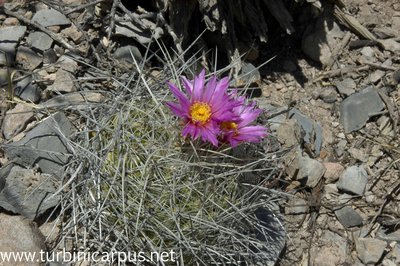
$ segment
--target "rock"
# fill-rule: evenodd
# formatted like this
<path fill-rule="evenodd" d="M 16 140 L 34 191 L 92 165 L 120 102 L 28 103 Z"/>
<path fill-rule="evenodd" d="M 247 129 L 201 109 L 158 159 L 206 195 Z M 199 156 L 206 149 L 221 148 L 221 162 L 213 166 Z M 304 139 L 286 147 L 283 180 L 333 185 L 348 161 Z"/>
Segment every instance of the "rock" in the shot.
<path fill-rule="evenodd" d="M 400 43 L 396 41 L 393 39 L 386 39 L 384 40 L 378 40 L 378 41 L 385 50 L 395 53 L 400 51 Z"/>
<path fill-rule="evenodd" d="M 75 79 L 74 74 L 61 68 L 57 70 L 56 74 L 56 78 L 53 84 L 46 88 L 50 91 L 61 92 L 71 93 L 69 92 L 75 92 L 77 89 L 74 83 Z"/>
<path fill-rule="evenodd" d="M 362 217 L 351 207 L 349 206 L 345 206 L 341 208 L 336 210 L 335 209 L 335 214 L 340 223 L 345 227 L 348 228 L 362 225 L 363 221 Z"/>
<path fill-rule="evenodd" d="M 37 103 L 40 101 L 41 97 L 41 90 L 37 84 L 36 83 L 32 83 L 32 80 L 29 76 L 21 80 L 16 84 L 15 91 L 14 90 L 15 95 L 22 99 L 22 100 L 30 102 Z"/>
<path fill-rule="evenodd" d="M 333 103 L 337 100 L 338 94 L 334 88 L 332 87 L 328 87 L 324 89 L 322 89 L 322 90 L 319 95 L 319 96 L 324 102 L 329 103 Z"/>
<path fill-rule="evenodd" d="M 400 244 L 400 229 L 394 231 L 389 233 L 385 232 L 387 231 L 381 227 L 378 231 L 376 237 L 382 240 L 388 241 L 392 241 L 399 242 Z"/>
<path fill-rule="evenodd" d="M 261 206 L 254 210 L 254 216 L 258 221 L 260 228 L 254 231 L 255 237 L 259 240 L 264 241 L 269 244 L 260 249 L 256 248 L 267 256 L 263 260 L 263 265 L 276 265 L 279 256 L 284 248 L 286 241 L 286 232 L 282 226 L 283 218 L 279 211 L 279 207 L 275 204 L 269 204 L 269 206 Z M 274 241 L 270 242 L 271 238 Z"/>
<path fill-rule="evenodd" d="M 384 241 L 378 239 L 370 238 L 358 238 L 355 242 L 356 246 L 356 249 L 358 257 L 364 264 L 375 264 L 380 260 L 387 245 L 388 244 Z"/>
<path fill-rule="evenodd" d="M 351 95 L 345 99 L 342 103 L 340 107 L 340 121 L 344 128 L 345 133 L 349 133 L 360 129 L 364 126 L 370 117 L 371 116 L 381 111 L 385 106 L 384 102 L 380 98 L 378 93 L 370 86 L 359 92 Z"/>
<path fill-rule="evenodd" d="M 318 161 L 317 160 L 306 157 L 302 157 L 299 161 L 299 171 L 296 179 L 300 181 L 302 180 L 306 180 L 306 185 L 311 188 L 316 186 L 321 179 L 326 170 L 323 164 Z"/>
<path fill-rule="evenodd" d="M 8 252 L 14 252 L 15 256 L 18 251 L 20 255 L 23 252 L 30 252 L 34 257 L 32 261 L 16 260 L 12 259 L 8 264 L 6 263 L 2 265 L 24 266 L 28 265 L 33 266 L 38 266 L 44 264 L 36 261 L 40 259 L 40 251 L 46 251 L 45 240 L 35 224 L 27 219 L 20 216 L 10 216 L 0 212 L 0 249 L 3 253 Z"/>
<path fill-rule="evenodd" d="M 367 46 L 363 48 L 362 47 L 361 54 L 364 56 L 370 58 L 374 58 L 375 54 L 374 48 L 373 50 L 371 47 Z"/>
<path fill-rule="evenodd" d="M 340 38 L 343 36 L 343 32 L 341 31 L 337 23 L 333 21 L 331 16 L 323 14 L 314 24 L 310 24 L 307 28 L 303 36 L 302 41 L 302 49 L 305 54 L 313 60 L 320 63 L 324 65 L 328 64 L 331 60 L 332 52 L 330 47 L 335 47 L 338 42 L 336 38 Z"/>
<path fill-rule="evenodd" d="M 398 264 L 400 264 L 400 244 L 398 241 L 397 243 L 394 247 L 392 252 L 395 258 L 395 262 Z"/>
<path fill-rule="evenodd" d="M 337 201 L 339 193 L 337 188 L 336 184 L 326 184 L 324 187 L 323 201 L 328 204 L 337 204 Z"/>
<path fill-rule="evenodd" d="M 366 154 L 363 150 L 352 147 L 348 149 L 349 154 L 355 159 L 362 162 L 367 162 L 369 157 L 369 154 Z"/>
<path fill-rule="evenodd" d="M 4 137 L 8 140 L 23 130 L 30 121 L 32 120 L 33 116 L 33 109 L 27 105 L 20 103 L 18 103 L 14 108 L 6 112 L 6 114 L 3 123 L 3 133 Z"/>
<path fill-rule="evenodd" d="M 349 250 L 348 245 L 346 240 L 340 236 L 326 229 L 320 239 L 321 244 L 321 248 L 317 250 L 315 257 L 313 261 L 313 265 L 323 266 L 340 265 L 344 265 L 348 254 L 349 254 Z"/>
<path fill-rule="evenodd" d="M 71 26 L 61 31 L 61 34 L 71 39 L 77 44 L 79 44 L 83 36 L 83 34 L 80 30 L 79 32 L 78 28 L 74 25 Z"/>
<path fill-rule="evenodd" d="M 29 70 L 31 71 L 35 69 L 42 63 L 42 59 L 41 56 L 37 55 L 33 50 L 27 47 L 21 46 L 19 46 L 17 51 L 16 60 L 17 63 L 21 64 L 24 69 Z"/>
<path fill-rule="evenodd" d="M 304 132 L 303 141 L 307 144 L 308 144 L 312 147 L 317 157 L 320 153 L 322 145 L 322 139 L 323 133 L 321 125 L 318 123 L 302 114 L 301 112 L 294 108 L 289 111 L 289 117 L 295 119 L 297 122 L 301 127 L 301 128 Z"/>
<path fill-rule="evenodd" d="M 335 151 L 338 157 L 341 157 L 344 153 L 345 149 L 347 145 L 347 141 L 343 139 L 339 141 L 336 146 Z"/>
<path fill-rule="evenodd" d="M 16 52 L 16 47 L 19 41 L 24 35 L 27 29 L 26 26 L 9 26 L 11 27 L 6 27 L 0 28 L 0 50 L 4 52 L 0 52 L 0 65 L 11 65 L 13 64 Z"/>
<path fill-rule="evenodd" d="M 55 185 L 56 183 L 54 179 L 50 175 L 40 174 L 31 169 L 25 169 L 17 165 L 7 166 L 0 173 L 0 179 L 2 186 L 0 189 L 0 207 L 1 207 L 9 211 L 23 215 L 28 218 L 33 220 L 37 218 L 47 210 L 58 205 L 61 198 L 61 195 L 53 196 L 57 189 Z M 5 202 L 8 204 L 3 204 Z"/>
<path fill-rule="evenodd" d="M 115 35 L 123 36 L 134 39 L 142 44 L 147 44 L 159 38 L 164 35 L 163 29 L 152 22 L 146 21 L 148 25 L 148 29 L 143 29 L 140 27 L 138 27 L 132 23 L 127 15 L 123 17 L 116 16 L 117 22 L 115 26 Z"/>
<path fill-rule="evenodd" d="M 131 45 L 127 45 L 119 48 L 114 52 L 114 58 L 118 60 L 127 62 L 131 64 L 134 64 L 134 61 L 132 57 L 132 55 L 138 64 L 142 61 L 143 58 L 139 50 L 136 46 Z"/>
<path fill-rule="evenodd" d="M 323 163 L 326 169 L 325 174 L 324 172 L 325 182 L 328 183 L 333 183 L 337 181 L 342 174 L 344 170 L 344 168 L 341 164 L 337 163 L 336 163 L 327 162 Z"/>
<path fill-rule="evenodd" d="M 18 26 L 19 24 L 19 20 L 17 18 L 11 17 L 9 17 L 5 19 L 2 24 L 4 26 Z"/>
<path fill-rule="evenodd" d="M 400 83 L 400 69 L 399 69 L 395 71 L 394 71 L 392 75 L 393 83 L 396 85 Z"/>
<path fill-rule="evenodd" d="M 40 24 L 45 27 L 52 26 L 69 25 L 72 23 L 71 22 L 66 16 L 59 12 L 53 9 L 44 9 L 39 11 L 33 16 L 32 21 Z"/>
<path fill-rule="evenodd" d="M 75 81 L 75 77 L 74 75 L 78 67 L 78 65 L 74 60 L 67 56 L 62 56 L 58 59 L 57 63 L 58 62 L 60 67 L 57 71 L 56 74 L 56 78 L 53 84 L 47 88 L 50 91 L 62 92 L 66 92 L 68 93 L 76 91 L 76 87 L 74 83 Z"/>
<path fill-rule="evenodd" d="M 43 103 L 46 108 L 53 108 L 71 106 L 72 108 L 81 109 L 89 108 L 91 103 L 92 104 L 103 102 L 105 98 L 100 92 L 93 92 L 87 91 L 85 92 L 77 92 L 61 95 L 54 97 Z"/>
<path fill-rule="evenodd" d="M 43 63 L 46 64 L 52 64 L 56 62 L 58 58 L 56 53 L 53 49 L 49 49 L 43 52 Z"/>
<path fill-rule="evenodd" d="M 62 69 L 70 72 L 73 73 L 78 69 L 78 65 L 76 61 L 70 57 L 65 55 L 64 55 L 60 57 L 57 62 Z"/>
<path fill-rule="evenodd" d="M 372 204 L 374 201 L 375 203 L 376 197 L 373 193 L 374 192 L 368 191 L 365 194 L 365 201 L 368 203 Z"/>
<path fill-rule="evenodd" d="M 260 108 L 264 109 L 270 118 L 268 119 L 270 130 L 275 131 L 283 124 L 286 119 L 286 114 L 284 111 L 288 108 L 284 107 L 279 107 L 268 104 L 263 104 L 259 100 L 258 104 L 259 103 Z"/>
<path fill-rule="evenodd" d="M 369 78 L 372 83 L 375 84 L 381 80 L 385 75 L 385 72 L 381 70 L 377 70 L 375 71 L 371 74 Z"/>
<path fill-rule="evenodd" d="M 359 195 L 363 195 L 368 180 L 368 176 L 363 166 L 351 166 L 345 170 L 337 183 L 337 186 L 339 190 L 353 194 Z"/>
<path fill-rule="evenodd" d="M 53 43 L 53 39 L 48 35 L 44 33 L 39 31 L 35 31 L 35 32 L 30 33 L 27 39 L 27 44 L 31 46 L 33 48 L 39 50 L 43 52 L 51 48 L 51 47 Z"/>
<path fill-rule="evenodd" d="M 388 259 L 384 259 L 382 262 L 382 266 L 397 266 L 399 265 L 394 262 Z"/>
<path fill-rule="evenodd" d="M 355 92 L 356 84 L 353 79 L 349 78 L 346 78 L 341 81 L 335 81 L 335 83 L 334 83 L 337 89 L 342 96 L 348 96 L 354 93 Z"/>
<path fill-rule="evenodd" d="M 19 141 L 9 144 L 3 145 L 6 157 L 11 161 L 13 161 L 25 167 L 30 168 L 37 164 L 41 170 L 42 173 L 56 174 L 63 170 L 63 166 L 68 162 L 71 156 L 69 153 L 67 143 L 66 145 L 67 137 L 72 133 L 71 125 L 66 116 L 63 113 L 59 112 L 47 118 L 26 134 L 24 138 Z"/>
<path fill-rule="evenodd" d="M 256 82 L 260 82 L 261 78 L 261 76 L 258 68 L 254 66 L 254 65 L 250 63 L 242 62 L 242 66 L 239 79 L 243 80 L 243 84 L 250 84 Z"/>
<path fill-rule="evenodd" d="M 346 193 L 342 193 L 344 194 L 340 194 L 337 200 L 337 203 L 341 205 L 346 205 L 350 204 L 350 203 L 354 198 L 354 196 Z"/>
<path fill-rule="evenodd" d="M 276 130 L 276 135 L 278 140 L 284 147 L 288 148 L 292 147 L 298 143 L 296 136 L 300 130 L 299 126 L 295 123 L 297 122 L 291 119 L 290 119 L 283 122 L 282 122 L 278 128 Z"/>

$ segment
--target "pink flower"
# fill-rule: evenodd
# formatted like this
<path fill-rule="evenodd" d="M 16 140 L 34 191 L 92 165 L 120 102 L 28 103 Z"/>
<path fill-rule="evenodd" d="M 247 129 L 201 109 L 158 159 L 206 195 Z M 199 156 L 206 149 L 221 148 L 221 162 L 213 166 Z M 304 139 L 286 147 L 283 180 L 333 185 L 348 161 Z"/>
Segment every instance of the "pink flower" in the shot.
<path fill-rule="evenodd" d="M 182 78 L 183 86 L 187 95 L 183 93 L 173 84 L 169 82 L 168 83 L 170 89 L 179 102 L 166 102 L 167 106 L 178 116 L 183 118 L 185 125 L 181 133 L 185 137 L 189 135 L 196 139 L 200 136 L 203 141 L 208 141 L 218 147 L 218 135 L 220 135 L 220 122 L 234 119 L 233 109 L 239 104 L 238 101 L 234 101 L 227 93 L 229 82 L 228 78 L 224 78 L 218 81 L 214 75 L 207 83 L 205 83 L 205 72 L 203 69 L 199 75 L 194 78 L 194 80 L 189 80 L 184 77 Z"/>
<path fill-rule="evenodd" d="M 267 128 L 263 126 L 259 125 L 248 125 L 250 124 L 257 119 L 257 118 L 262 112 L 262 110 L 255 108 L 255 102 L 246 105 L 244 96 L 237 98 L 237 102 L 241 104 L 233 108 L 233 113 L 239 118 L 224 121 L 220 123 L 220 127 L 223 133 L 222 140 L 226 142 L 229 142 L 232 147 L 236 147 L 239 143 L 244 142 L 259 142 L 263 138 L 267 136 Z"/>

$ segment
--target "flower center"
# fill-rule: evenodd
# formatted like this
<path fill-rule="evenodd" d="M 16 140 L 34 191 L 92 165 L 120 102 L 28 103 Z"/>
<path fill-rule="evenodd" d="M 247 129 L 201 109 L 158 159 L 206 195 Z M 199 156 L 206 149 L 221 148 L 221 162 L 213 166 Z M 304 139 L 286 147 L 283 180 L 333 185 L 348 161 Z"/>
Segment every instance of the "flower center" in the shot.
<path fill-rule="evenodd" d="M 220 128 L 225 131 L 232 131 L 232 130 L 236 132 L 237 128 L 238 127 L 236 123 L 231 121 L 225 121 L 220 124 Z"/>
<path fill-rule="evenodd" d="M 205 123 L 210 119 L 211 115 L 211 108 L 209 104 L 200 102 L 195 102 L 190 108 L 190 114 L 192 121 L 196 122 Z"/>

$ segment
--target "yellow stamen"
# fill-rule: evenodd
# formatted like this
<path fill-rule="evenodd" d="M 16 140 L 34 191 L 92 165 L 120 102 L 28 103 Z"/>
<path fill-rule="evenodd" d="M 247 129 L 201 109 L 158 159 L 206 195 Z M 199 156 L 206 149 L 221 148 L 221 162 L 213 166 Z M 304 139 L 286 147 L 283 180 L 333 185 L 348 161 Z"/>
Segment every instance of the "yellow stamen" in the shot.
<path fill-rule="evenodd" d="M 235 122 L 229 121 L 224 121 L 226 122 L 222 122 L 220 126 L 222 130 L 229 131 L 233 130 L 236 131 L 238 126 L 237 125 Z"/>
<path fill-rule="evenodd" d="M 190 114 L 192 121 L 196 122 L 205 123 L 210 119 L 211 115 L 211 108 L 209 104 L 200 102 L 195 102 L 190 108 Z"/>

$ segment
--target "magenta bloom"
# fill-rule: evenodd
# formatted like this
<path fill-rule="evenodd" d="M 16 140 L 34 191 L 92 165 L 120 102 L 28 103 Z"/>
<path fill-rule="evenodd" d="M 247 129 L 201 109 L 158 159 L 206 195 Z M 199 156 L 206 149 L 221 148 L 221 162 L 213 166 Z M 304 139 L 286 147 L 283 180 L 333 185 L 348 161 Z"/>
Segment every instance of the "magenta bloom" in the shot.
<path fill-rule="evenodd" d="M 223 121 L 220 125 L 220 127 L 223 133 L 222 138 L 224 142 L 229 142 L 232 147 L 236 147 L 239 143 L 244 142 L 259 142 L 263 138 L 267 136 L 267 128 L 263 126 L 259 125 L 249 125 L 262 113 L 262 109 L 255 108 L 255 102 L 246 105 L 244 97 L 238 97 L 236 101 L 240 103 L 240 105 L 233 108 L 233 111 L 237 118 L 236 119 Z"/>
<path fill-rule="evenodd" d="M 178 102 L 166 102 L 167 106 L 178 116 L 183 118 L 185 125 L 181 133 L 185 137 L 189 135 L 196 139 L 200 136 L 203 141 L 208 141 L 218 147 L 218 135 L 220 135 L 220 122 L 234 120 L 235 116 L 233 112 L 234 108 L 239 104 L 238 101 L 234 101 L 227 93 L 229 82 L 228 78 L 224 78 L 218 81 L 216 77 L 212 76 L 210 80 L 205 85 L 205 72 L 203 69 L 199 75 L 195 77 L 192 81 L 183 77 L 182 80 L 187 96 L 183 93 L 173 84 L 168 82 L 169 87 L 173 94 L 177 98 Z"/>

